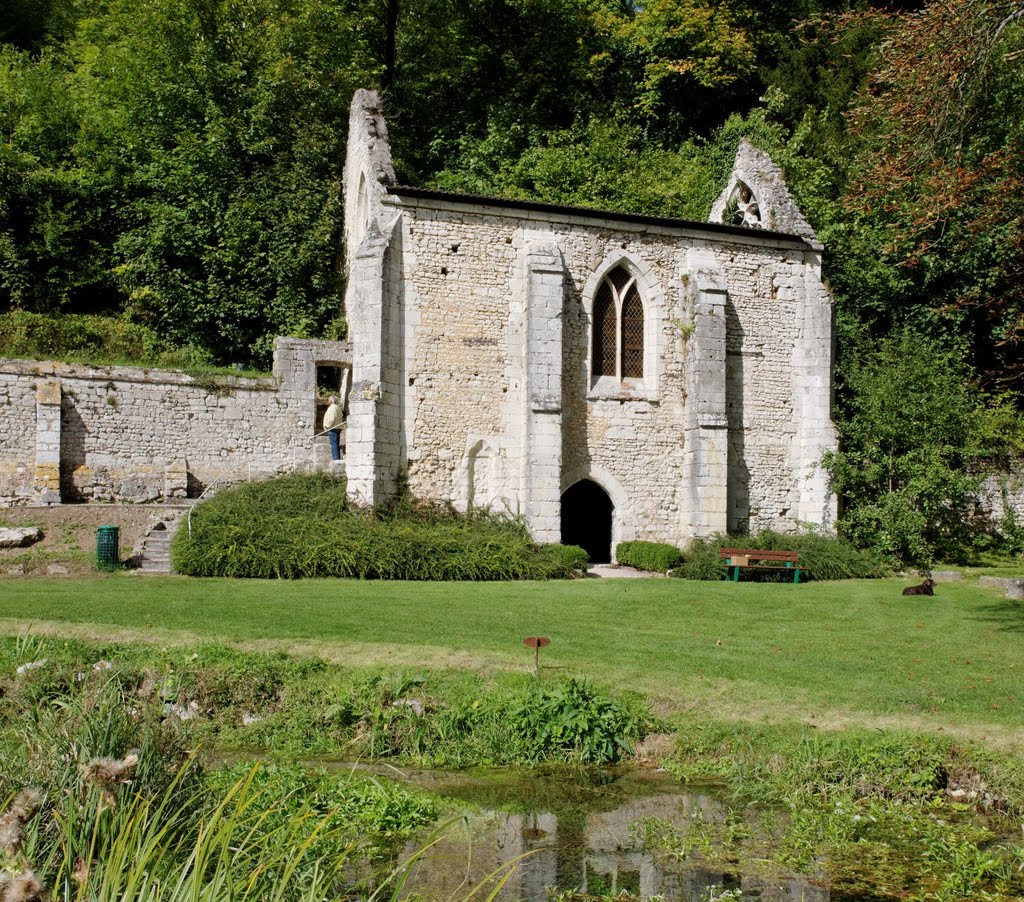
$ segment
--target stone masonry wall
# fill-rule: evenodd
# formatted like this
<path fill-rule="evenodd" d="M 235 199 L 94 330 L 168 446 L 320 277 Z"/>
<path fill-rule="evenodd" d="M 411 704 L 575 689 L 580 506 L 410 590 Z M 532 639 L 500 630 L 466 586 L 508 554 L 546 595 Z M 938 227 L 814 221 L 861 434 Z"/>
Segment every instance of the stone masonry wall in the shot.
<path fill-rule="evenodd" d="M 799 311 L 792 291 L 779 292 L 780 284 L 799 278 L 799 259 L 783 257 L 769 262 L 731 249 L 723 261 L 730 293 L 726 311 L 727 414 L 729 422 L 730 468 L 729 530 L 795 524 L 796 500 L 793 495 L 797 480 L 789 457 L 796 432 L 792 370 L 792 349 L 795 342 Z"/>
<path fill-rule="evenodd" d="M 994 525 L 1002 524 L 1008 513 L 1012 515 L 1018 526 L 1024 525 L 1024 479 L 1020 475 L 1019 461 L 1012 473 L 992 474 L 982 484 L 979 501 L 980 508 L 990 516 Z"/>
<path fill-rule="evenodd" d="M 527 375 L 518 362 L 523 298 L 516 298 L 516 273 L 533 235 L 542 234 L 560 249 L 564 263 L 562 490 L 582 478 L 594 477 L 616 501 L 618 541 L 635 538 L 682 541 L 679 510 L 684 504 L 683 441 L 687 367 L 695 365 L 688 352 L 685 326 L 692 321 L 692 296 L 688 285 L 687 254 L 695 249 L 718 259 L 728 284 L 726 388 L 728 399 L 730 523 L 791 529 L 797 526 L 793 349 L 799 327 L 798 285 L 804 278 L 804 254 L 798 244 L 761 234 L 710 241 L 707 237 L 653 226 L 634 227 L 578 217 L 543 219 L 509 210 L 405 197 L 387 199 L 385 206 L 401 213 L 402 282 L 409 319 L 405 337 L 407 382 L 404 386 L 410 485 L 414 493 L 465 506 L 471 494 L 518 513 L 524 496 L 515 475 L 522 458 L 518 394 Z M 652 348 L 642 387 L 626 390 L 589 384 L 588 282 L 592 275 L 622 261 L 639 274 Z M 481 447 L 487 451 L 482 475 L 472 456 Z"/>
<path fill-rule="evenodd" d="M 837 444 L 831 417 L 831 298 L 821 282 L 821 246 L 787 192 L 777 165 L 746 143 L 739 151 L 732 180 L 706 224 L 457 195 L 396 186 L 380 96 L 358 91 L 353 100 L 345 173 L 346 309 L 354 350 L 348 471 L 350 496 L 375 502 L 390 493 L 405 474 L 413 493 L 464 508 L 489 506 L 523 516 L 538 541 L 558 540 L 562 491 L 588 478 L 608 495 L 594 504 L 612 503 L 612 542 L 641 538 L 679 542 L 727 529 L 769 527 L 787 531 L 807 522 L 831 528 L 836 502 L 818 467 L 823 452 Z M 591 360 L 593 303 L 602 279 L 619 265 L 635 279 L 643 304 L 643 378 L 594 377 Z"/>
<path fill-rule="evenodd" d="M 181 373 L 125 367 L 101 367 L 34 361 L 0 360 L 0 505 L 65 501 L 117 501 L 144 502 L 194 496 L 213 483 L 224 484 L 293 469 L 324 466 L 329 458 L 325 437 L 316 437 L 316 363 L 346 366 L 351 358 L 346 344 L 279 338 L 275 345 L 274 378 L 257 379 L 223 376 L 200 381 Z"/>
<path fill-rule="evenodd" d="M 36 381 L 22 378 L 16 373 L 6 371 L 6 367 L 0 361 L 0 505 L 9 503 L 23 491 L 27 494 L 34 495 L 36 456 L 37 405 Z"/>

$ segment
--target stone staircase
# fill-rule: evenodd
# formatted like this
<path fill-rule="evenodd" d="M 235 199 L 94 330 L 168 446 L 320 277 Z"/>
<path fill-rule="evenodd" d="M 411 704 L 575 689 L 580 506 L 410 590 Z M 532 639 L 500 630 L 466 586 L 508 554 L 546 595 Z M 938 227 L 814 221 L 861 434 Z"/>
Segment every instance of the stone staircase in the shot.
<path fill-rule="evenodd" d="M 175 533 L 186 521 L 191 504 L 178 507 L 164 509 L 159 516 L 147 529 L 142 541 L 136 549 L 133 557 L 137 565 L 134 573 L 140 575 L 167 575 L 171 574 L 170 550 L 171 542 Z"/>

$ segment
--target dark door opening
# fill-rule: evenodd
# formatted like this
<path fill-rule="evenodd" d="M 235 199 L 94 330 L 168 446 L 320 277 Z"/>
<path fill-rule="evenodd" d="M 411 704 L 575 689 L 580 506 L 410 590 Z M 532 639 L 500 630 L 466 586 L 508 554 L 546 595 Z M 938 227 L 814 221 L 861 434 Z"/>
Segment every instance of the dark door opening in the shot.
<path fill-rule="evenodd" d="M 589 480 L 581 480 L 565 491 L 561 499 L 561 544 L 578 545 L 586 550 L 592 563 L 606 563 L 611 561 L 612 519 L 614 507 L 610 498 L 600 486 Z"/>

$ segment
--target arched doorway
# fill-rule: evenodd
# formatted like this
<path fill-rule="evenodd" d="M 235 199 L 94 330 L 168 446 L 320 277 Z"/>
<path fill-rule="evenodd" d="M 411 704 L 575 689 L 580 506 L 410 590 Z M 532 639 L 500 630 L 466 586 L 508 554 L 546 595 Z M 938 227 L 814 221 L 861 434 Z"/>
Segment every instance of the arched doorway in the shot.
<path fill-rule="evenodd" d="M 609 495 L 597 484 L 585 478 L 574 484 L 563 493 L 561 500 L 561 544 L 578 545 L 586 550 L 592 563 L 606 563 L 612 560 L 612 519 L 614 507 Z"/>

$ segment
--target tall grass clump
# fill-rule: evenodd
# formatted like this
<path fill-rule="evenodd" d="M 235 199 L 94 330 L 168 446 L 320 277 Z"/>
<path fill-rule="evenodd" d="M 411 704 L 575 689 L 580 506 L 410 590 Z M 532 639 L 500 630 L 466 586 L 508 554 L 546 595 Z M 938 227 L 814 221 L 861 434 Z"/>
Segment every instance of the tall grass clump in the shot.
<path fill-rule="evenodd" d="M 347 504 L 344 478 L 326 474 L 295 474 L 227 489 L 193 510 L 190 530 L 180 530 L 173 543 L 172 559 L 177 570 L 187 575 L 268 578 L 334 577 L 416 580 L 486 580 L 541 579 L 573 576 L 586 567 L 583 550 L 542 551 L 531 539 L 524 525 L 517 519 L 485 512 L 459 513 L 447 507 L 418 503 L 406 497 L 385 509 L 361 509 Z"/>
<path fill-rule="evenodd" d="M 290 902 L 336 898 L 347 864 L 360 846 L 351 829 L 337 814 L 325 814 L 315 798 L 295 800 L 280 793 L 288 787 L 262 778 L 264 769 L 258 764 L 223 786 L 214 784 L 185 797 L 173 782 L 161 796 L 122 787 L 124 791 L 102 809 L 91 808 L 88 790 L 53 799 L 22 826 L 24 838 L 17 848 L 18 862 L 7 870 L 12 879 L 35 883 L 40 892 L 25 899 L 44 899 L 44 888 L 51 888 L 53 899 L 95 902 L 192 902 L 196 900 L 249 900 Z"/>
<path fill-rule="evenodd" d="M 843 539 L 814 532 L 783 534 L 767 529 L 754 534 L 742 536 L 716 535 L 705 540 L 695 540 L 685 551 L 682 565 L 673 574 L 684 579 L 709 580 L 724 579 L 725 569 L 719 556 L 719 548 L 747 548 L 765 550 L 785 550 L 800 553 L 801 581 L 879 578 L 888 574 L 883 563 L 868 550 L 859 549 Z M 745 579 L 791 579 L 783 567 L 778 575 L 768 570 L 753 570 L 743 574 Z"/>
<path fill-rule="evenodd" d="M 198 756 L 192 718 L 167 697 L 177 697 L 169 679 L 174 669 L 137 671 L 103 659 L 87 662 L 43 641 L 19 641 L 11 670 L 4 673 L 0 705 L 0 899 L 33 902 L 46 898 L 95 902 L 178 900 L 319 900 L 338 897 L 344 885 L 355 892 L 368 873 L 364 862 L 380 862 L 370 872 L 380 886 L 396 847 L 437 818 L 437 805 L 424 796 L 365 777 L 308 773 L 300 768 L 243 764 L 211 770 Z"/>
<path fill-rule="evenodd" d="M 682 551 L 672 544 L 643 541 L 620 542 L 616 547 L 616 560 L 621 564 L 642 570 L 663 573 L 678 565 L 682 558 Z"/>

